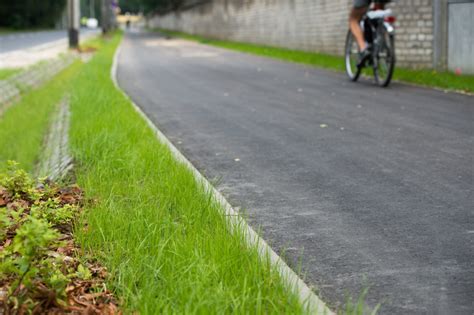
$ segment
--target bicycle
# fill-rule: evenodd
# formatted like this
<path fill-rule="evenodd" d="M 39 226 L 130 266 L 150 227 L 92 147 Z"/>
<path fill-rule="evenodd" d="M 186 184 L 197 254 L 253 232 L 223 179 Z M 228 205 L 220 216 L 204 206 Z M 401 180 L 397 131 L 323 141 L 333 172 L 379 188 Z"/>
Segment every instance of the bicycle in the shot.
<path fill-rule="evenodd" d="M 368 44 L 368 48 L 370 53 L 369 57 L 358 66 L 359 60 L 359 49 L 356 41 L 351 31 L 349 30 L 346 38 L 345 51 L 345 57 L 346 73 L 353 82 L 357 81 L 363 69 L 366 65 L 372 66 L 376 84 L 383 87 L 387 87 L 392 79 L 395 66 L 395 41 L 394 37 L 395 33 L 394 28 L 395 18 L 389 8 L 385 10 L 371 10 L 367 12 L 361 21 L 361 25 L 365 39 Z"/>

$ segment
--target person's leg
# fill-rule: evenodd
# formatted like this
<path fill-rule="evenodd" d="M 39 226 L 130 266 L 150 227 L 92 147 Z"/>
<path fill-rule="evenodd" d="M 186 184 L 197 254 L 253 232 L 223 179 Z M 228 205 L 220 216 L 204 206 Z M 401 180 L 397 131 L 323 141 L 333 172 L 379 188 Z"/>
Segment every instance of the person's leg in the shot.
<path fill-rule="evenodd" d="M 366 47 L 366 41 L 365 43 L 363 32 L 360 26 L 360 22 L 363 16 L 366 12 L 368 7 L 367 6 L 359 7 L 354 6 L 351 11 L 350 13 L 349 20 L 350 29 L 356 40 L 359 47 L 360 51 L 362 51 L 367 48 Z"/>

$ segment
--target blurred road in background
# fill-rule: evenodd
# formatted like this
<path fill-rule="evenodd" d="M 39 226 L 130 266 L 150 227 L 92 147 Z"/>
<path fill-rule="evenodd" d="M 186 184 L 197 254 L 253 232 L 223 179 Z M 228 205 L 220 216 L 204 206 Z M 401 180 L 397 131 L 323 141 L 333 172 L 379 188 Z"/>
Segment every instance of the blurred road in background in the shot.
<path fill-rule="evenodd" d="M 6 68 L 23 67 L 31 65 L 39 61 L 56 57 L 59 53 L 67 51 L 68 45 L 67 30 L 53 30 L 51 31 L 23 32 L 16 32 L 0 35 L 0 68 Z M 80 40 L 83 41 L 92 36 L 100 34 L 100 29 L 80 29 Z"/>
<path fill-rule="evenodd" d="M 262 229 L 263 236 L 278 252 L 285 251 L 286 260 L 295 268 L 300 258 L 309 283 L 318 287 L 321 296 L 333 306 L 344 303 L 348 294 L 356 298 L 364 287 L 371 286 L 367 302 L 372 306 L 382 302 L 381 314 L 472 314 L 474 310 L 474 235 L 473 190 L 474 97 L 395 83 L 385 89 L 379 88 L 370 81 L 350 82 L 343 74 L 226 50 L 177 39 L 168 39 L 152 33 L 129 33 L 123 41 L 118 70 L 118 83 L 182 152 L 210 179 L 216 179 L 216 187 L 223 192 L 233 206 L 245 209 L 251 226 Z"/>

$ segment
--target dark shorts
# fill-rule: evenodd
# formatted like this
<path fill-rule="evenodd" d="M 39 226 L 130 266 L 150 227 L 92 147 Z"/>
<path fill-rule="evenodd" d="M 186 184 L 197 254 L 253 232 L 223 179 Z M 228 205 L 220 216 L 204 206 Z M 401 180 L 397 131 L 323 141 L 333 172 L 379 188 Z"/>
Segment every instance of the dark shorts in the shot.
<path fill-rule="evenodd" d="M 354 8 L 358 8 L 367 7 L 371 4 L 372 0 L 355 0 L 353 1 L 354 5 Z M 378 3 L 387 3 L 391 1 L 389 0 L 376 0 L 373 2 Z"/>

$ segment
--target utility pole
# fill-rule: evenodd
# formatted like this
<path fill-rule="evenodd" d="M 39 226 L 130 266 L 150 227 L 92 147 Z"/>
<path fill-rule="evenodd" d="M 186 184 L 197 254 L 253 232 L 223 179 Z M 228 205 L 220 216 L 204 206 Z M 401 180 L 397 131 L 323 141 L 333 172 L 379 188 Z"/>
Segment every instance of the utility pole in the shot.
<path fill-rule="evenodd" d="M 68 10 L 68 27 L 69 47 L 74 48 L 78 47 L 79 41 L 80 7 L 79 0 L 67 0 Z"/>

